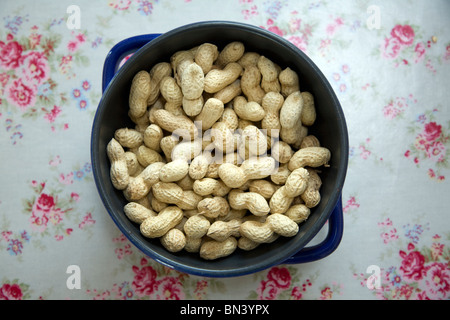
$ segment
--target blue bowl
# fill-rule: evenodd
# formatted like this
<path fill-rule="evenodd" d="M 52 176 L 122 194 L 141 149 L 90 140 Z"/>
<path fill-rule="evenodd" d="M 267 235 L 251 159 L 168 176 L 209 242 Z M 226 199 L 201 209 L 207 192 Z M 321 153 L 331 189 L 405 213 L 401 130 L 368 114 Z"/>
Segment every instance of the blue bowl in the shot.
<path fill-rule="evenodd" d="M 206 21 L 183 26 L 163 34 L 147 34 L 126 39 L 113 47 L 106 58 L 103 73 L 103 93 L 93 123 L 91 138 L 91 154 L 94 178 L 100 196 L 107 211 L 117 226 L 129 240 L 147 256 L 173 269 L 195 275 L 213 277 L 225 277 L 240 276 L 260 271 L 279 264 L 304 263 L 321 259 L 332 253 L 340 243 L 343 231 L 343 223 L 341 195 L 348 164 L 348 136 L 345 118 L 339 102 L 328 81 L 319 69 L 302 51 L 286 40 L 261 28 L 241 23 L 224 21 Z M 308 131 L 317 136 L 322 145 L 330 149 L 332 156 L 328 168 L 322 168 L 321 203 L 311 210 L 309 219 L 300 224 L 298 234 L 291 238 L 280 238 L 273 243 L 261 245 L 251 251 L 236 250 L 231 256 L 211 261 L 204 260 L 196 254 L 185 252 L 172 253 L 163 248 L 158 239 L 149 239 L 142 236 L 138 225 L 130 221 L 123 212 L 123 207 L 127 202 L 122 193 L 113 187 L 109 174 L 110 164 L 106 154 L 106 146 L 118 128 L 135 126 L 128 117 L 128 97 L 132 79 L 139 70 L 149 70 L 156 62 L 167 61 L 174 52 L 191 48 L 206 42 L 214 43 L 220 48 L 232 41 L 243 41 L 247 51 L 255 51 L 278 63 L 283 68 L 288 66 L 298 73 L 302 91 L 309 91 L 314 95 L 317 115 L 316 123 Z M 321 243 L 311 247 L 306 246 L 328 222 L 328 234 Z M 119 69 L 120 60 L 130 53 L 134 54 Z"/>

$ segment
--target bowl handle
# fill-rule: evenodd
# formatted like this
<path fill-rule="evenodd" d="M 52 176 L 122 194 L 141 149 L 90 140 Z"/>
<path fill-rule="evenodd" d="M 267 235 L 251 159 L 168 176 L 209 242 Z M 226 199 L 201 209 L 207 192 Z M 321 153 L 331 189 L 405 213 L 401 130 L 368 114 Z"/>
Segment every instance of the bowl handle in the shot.
<path fill-rule="evenodd" d="M 301 250 L 297 253 L 291 257 L 285 260 L 282 264 L 295 264 L 311 262 L 324 258 L 334 252 L 340 243 L 342 238 L 344 221 L 343 220 L 342 196 L 340 196 L 333 211 L 330 216 L 328 220 L 328 233 L 325 239 L 320 243 L 316 245 L 310 247 L 306 247 Z"/>
<path fill-rule="evenodd" d="M 102 92 L 104 91 L 118 70 L 123 59 L 129 55 L 135 52 L 147 43 L 162 34 L 145 34 L 131 37 L 123 40 L 118 43 L 110 50 L 105 59 L 103 68 L 102 83 Z"/>

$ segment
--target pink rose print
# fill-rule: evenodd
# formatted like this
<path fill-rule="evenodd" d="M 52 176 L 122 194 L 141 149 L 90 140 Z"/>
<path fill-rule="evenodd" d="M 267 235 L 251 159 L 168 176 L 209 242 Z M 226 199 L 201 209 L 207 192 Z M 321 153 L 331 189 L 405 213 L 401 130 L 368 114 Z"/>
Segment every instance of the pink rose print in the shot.
<path fill-rule="evenodd" d="M 279 289 L 274 281 L 273 281 L 267 280 L 269 281 L 261 281 L 261 285 L 260 286 L 257 290 L 258 295 L 258 299 L 263 300 L 274 300 L 276 297 L 278 293 Z"/>
<path fill-rule="evenodd" d="M 437 124 L 436 122 L 431 122 L 424 125 L 424 129 L 423 134 L 424 138 L 428 141 L 433 141 L 439 138 L 441 134 L 442 130 L 442 126 Z"/>
<path fill-rule="evenodd" d="M 156 280 L 157 274 L 155 270 L 150 266 L 146 266 L 141 269 L 137 266 L 133 266 L 132 269 L 135 274 L 134 281 L 133 279 L 132 285 L 134 292 L 140 297 L 146 296 L 152 294 L 157 288 L 157 284 Z"/>
<path fill-rule="evenodd" d="M 436 262 L 427 267 L 426 274 L 424 281 L 427 287 L 426 291 L 427 295 L 430 299 L 448 299 L 450 292 L 450 271 L 446 264 Z"/>
<path fill-rule="evenodd" d="M 11 81 L 9 85 L 5 88 L 5 92 L 7 97 L 8 102 L 17 107 L 23 111 L 29 106 L 35 105 L 37 88 L 35 85 L 31 85 L 27 83 L 23 83 L 22 79 L 16 79 L 18 80 Z"/>
<path fill-rule="evenodd" d="M 414 52 L 415 50 L 415 61 L 413 62 L 417 63 L 424 59 L 425 53 L 426 52 L 424 44 L 422 42 L 418 42 L 416 46 Z"/>
<path fill-rule="evenodd" d="M 283 268 L 273 267 L 269 272 L 267 276 L 268 280 L 270 281 L 274 281 L 278 288 L 282 289 L 286 289 L 289 288 L 291 281 L 291 276 L 287 268 Z"/>
<path fill-rule="evenodd" d="M 50 218 L 54 218 L 51 214 L 55 206 L 55 202 L 53 196 L 42 193 L 39 197 L 35 202 L 32 208 L 32 214 L 30 218 L 30 222 L 32 227 L 35 231 L 43 232 L 46 228 Z"/>
<path fill-rule="evenodd" d="M 426 152 L 428 158 L 436 162 L 442 162 L 445 160 L 446 150 L 445 145 L 440 141 L 435 141 L 427 147 Z"/>
<path fill-rule="evenodd" d="M 27 81 L 39 85 L 49 79 L 50 72 L 50 68 L 46 57 L 43 53 L 34 51 L 29 53 L 21 58 L 22 64 L 21 68 L 21 72 Z"/>
<path fill-rule="evenodd" d="M 157 298 L 163 300 L 181 300 L 185 298 L 184 294 L 182 291 L 182 283 L 177 278 L 173 277 L 166 277 L 159 281 L 158 280 L 159 286 L 159 290 L 162 294 L 163 295 L 158 295 Z"/>
<path fill-rule="evenodd" d="M 385 41 L 384 45 L 382 45 L 382 56 L 388 59 L 394 59 L 398 56 L 402 49 L 402 45 L 400 41 L 396 38 L 386 38 Z"/>
<path fill-rule="evenodd" d="M 408 46 L 412 44 L 414 41 L 415 33 L 412 27 L 408 25 L 404 25 L 404 26 L 400 25 L 396 25 L 391 31 L 391 37 L 397 39 L 400 44 Z"/>
<path fill-rule="evenodd" d="M 291 284 L 291 276 L 289 270 L 286 268 L 273 267 L 267 274 L 267 281 L 265 280 L 261 281 L 260 287 L 257 290 L 258 298 L 262 300 L 271 300 L 275 299 L 280 292 L 289 288 Z"/>
<path fill-rule="evenodd" d="M 408 254 L 401 250 L 399 253 L 401 258 L 403 259 L 401 264 L 400 269 L 403 273 L 403 276 L 411 280 L 420 280 L 424 276 L 425 272 L 424 264 L 425 260 L 424 256 L 418 251 L 412 251 Z"/>
<path fill-rule="evenodd" d="M 2 41 L 0 41 L 0 66 L 7 70 L 14 69 L 18 67 L 20 63 L 20 61 L 21 55 L 23 50 L 21 45 L 16 41 L 11 41 L 6 44 Z"/>
<path fill-rule="evenodd" d="M 22 290 L 21 289 L 19 285 L 15 284 L 9 285 L 11 284 L 4 284 L 0 289 L 0 300 L 21 300 L 23 296 Z"/>

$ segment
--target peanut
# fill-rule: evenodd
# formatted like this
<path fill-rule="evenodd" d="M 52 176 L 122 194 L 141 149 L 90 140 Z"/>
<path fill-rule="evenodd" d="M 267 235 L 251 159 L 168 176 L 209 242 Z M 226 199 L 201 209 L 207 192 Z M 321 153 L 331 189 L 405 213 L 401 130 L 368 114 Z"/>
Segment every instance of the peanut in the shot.
<path fill-rule="evenodd" d="M 215 60 L 216 60 L 219 54 L 217 46 L 213 44 L 207 43 L 203 43 L 205 44 L 200 45 L 197 50 L 194 56 L 194 59 L 197 64 L 201 67 L 204 74 L 207 74 L 211 69 Z"/>
<path fill-rule="evenodd" d="M 260 156 L 266 154 L 268 148 L 267 137 L 259 128 L 253 125 L 249 125 L 242 131 L 238 141 L 238 153 L 241 158 L 246 160 L 254 156 Z"/>
<path fill-rule="evenodd" d="M 181 88 L 183 95 L 182 103 L 183 109 L 188 116 L 196 116 L 202 111 L 203 97 L 202 95 L 204 87 L 204 76 L 203 71 L 201 67 L 195 63 L 192 63 L 184 69 L 181 82 Z"/>
<path fill-rule="evenodd" d="M 302 124 L 306 126 L 310 126 L 313 125 L 316 119 L 316 112 L 314 103 L 314 99 L 313 95 L 309 92 L 306 92 L 306 91 L 301 93 L 303 100 L 303 108 L 301 114 L 301 120 Z"/>
<path fill-rule="evenodd" d="M 237 246 L 237 241 L 234 237 L 230 237 L 223 241 L 217 241 L 215 240 L 207 241 L 201 245 L 200 252 L 200 257 L 206 260 L 212 260 L 228 256 L 236 250 Z"/>
<path fill-rule="evenodd" d="M 159 182 L 159 172 L 161 168 L 164 164 L 163 162 L 155 162 L 146 167 L 140 174 L 133 178 L 131 178 L 127 186 L 124 190 L 124 194 L 127 200 L 131 201 L 135 201 L 143 198 L 149 193 L 151 188 L 155 183 Z"/>
<path fill-rule="evenodd" d="M 275 234 L 286 237 L 292 237 L 296 235 L 298 231 L 298 224 L 293 221 L 288 217 L 284 215 L 280 214 L 270 214 L 267 218 L 265 222 L 251 221 L 246 221 L 240 225 L 240 234 L 248 239 L 257 243 L 267 243 L 273 240 Z"/>
<path fill-rule="evenodd" d="M 191 178 L 197 181 L 205 177 L 207 173 L 208 169 L 209 166 L 212 161 L 212 157 L 210 152 L 203 152 L 203 153 L 195 157 L 192 161 L 189 166 L 188 173 Z"/>
<path fill-rule="evenodd" d="M 279 73 L 279 81 L 281 85 L 281 91 L 282 95 L 286 98 L 287 97 L 294 92 L 299 91 L 300 91 L 299 82 L 299 78 L 296 72 L 291 69 L 288 67 Z"/>
<path fill-rule="evenodd" d="M 216 61 L 216 63 L 219 67 L 223 67 L 227 65 L 232 62 L 237 62 L 243 55 L 245 51 L 245 47 L 243 43 L 241 42 L 235 41 L 226 45 L 220 52 L 218 57 Z"/>
<path fill-rule="evenodd" d="M 238 62 L 244 69 L 249 66 L 257 66 L 258 61 L 260 56 L 260 54 L 255 52 L 245 52 L 243 56 L 238 60 Z"/>
<path fill-rule="evenodd" d="M 256 101 L 252 101 L 248 102 L 245 97 L 241 96 L 234 97 L 233 104 L 234 110 L 238 116 L 242 119 L 252 121 L 260 121 L 265 117 L 266 113 L 263 107 Z"/>
<path fill-rule="evenodd" d="M 136 155 L 138 162 L 144 167 L 146 167 L 152 163 L 158 162 L 162 162 L 163 160 L 162 156 L 156 151 L 147 147 L 148 146 L 142 145 L 137 148 Z"/>
<path fill-rule="evenodd" d="M 156 64 L 151 68 L 149 72 L 151 80 L 153 84 L 151 87 L 149 96 L 147 100 L 147 104 L 148 106 L 152 105 L 156 102 L 159 97 L 160 91 L 160 83 L 163 78 L 167 76 L 170 76 L 172 72 L 171 66 L 169 63 L 165 62 L 161 62 Z"/>
<path fill-rule="evenodd" d="M 238 210 L 244 209 L 248 209 L 253 215 L 258 216 L 263 216 L 268 214 L 270 210 L 269 206 L 266 199 L 261 195 L 257 193 L 253 192 L 244 192 L 238 189 L 234 189 L 229 192 L 228 199 L 231 208 Z"/>
<path fill-rule="evenodd" d="M 140 230 L 142 234 L 146 237 L 151 238 L 157 238 L 161 237 L 180 223 L 183 217 L 183 211 L 179 208 L 175 206 L 169 206 L 162 210 L 158 215 L 153 217 L 149 217 L 143 221 L 140 225 Z"/>
<path fill-rule="evenodd" d="M 269 181 L 265 180 L 254 180 L 249 183 L 249 191 L 257 193 L 261 195 L 266 199 L 270 199 L 275 192 L 278 188 L 277 186 Z"/>
<path fill-rule="evenodd" d="M 301 116 L 303 105 L 303 98 L 299 90 L 290 94 L 285 100 L 280 110 L 280 122 L 282 127 L 287 128 L 293 128 L 297 123 Z"/>
<path fill-rule="evenodd" d="M 174 228 L 175 229 L 171 229 L 165 234 L 160 238 L 161 244 L 170 252 L 178 252 L 182 250 L 185 246 L 187 241 L 186 237 L 183 232 L 178 229 Z"/>
<path fill-rule="evenodd" d="M 163 137 L 163 132 L 161 128 L 158 125 L 154 124 L 150 124 L 145 130 L 143 134 L 143 141 L 144 145 L 151 149 L 156 151 L 159 152 L 161 151 L 160 144 L 161 140 Z"/>
<path fill-rule="evenodd" d="M 276 141 L 271 148 L 271 155 L 274 159 L 280 163 L 288 163 L 294 153 L 294 152 L 290 146 L 290 145 L 283 141 Z"/>
<path fill-rule="evenodd" d="M 320 177 L 315 170 L 309 169 L 308 170 L 309 175 L 308 184 L 306 189 L 301 195 L 301 199 L 303 200 L 306 207 L 311 208 L 317 206 L 321 199 L 321 196 L 319 190 L 322 184 L 321 178 Z"/>
<path fill-rule="evenodd" d="M 281 129 L 280 118 L 279 114 L 284 102 L 284 97 L 280 93 L 274 92 L 269 92 L 263 96 L 261 105 L 265 112 L 265 115 L 261 122 L 261 128 L 268 130 L 267 131 L 267 135 L 270 136 L 274 135 L 277 136 L 279 135 L 279 130 Z M 271 131 L 274 130 L 274 132 Z"/>
<path fill-rule="evenodd" d="M 240 80 L 239 78 L 232 83 L 222 89 L 214 94 L 213 97 L 220 100 L 225 104 L 233 100 L 234 98 L 242 93 L 242 92 Z"/>
<path fill-rule="evenodd" d="M 197 206 L 199 213 L 203 215 L 207 218 L 216 218 L 220 216 L 224 216 L 227 215 L 230 209 L 230 206 L 225 198 L 216 196 L 212 198 L 205 198 L 198 202 L 198 206 Z"/>
<path fill-rule="evenodd" d="M 116 139 L 112 138 L 107 146 L 107 154 L 110 161 L 111 162 L 110 173 L 111 182 L 116 189 L 121 190 L 127 188 L 130 178 L 129 171 L 124 150 L 120 143 Z"/>
<path fill-rule="evenodd" d="M 197 214 L 188 218 L 183 227 L 184 231 L 186 235 L 189 239 L 199 239 L 206 235 L 211 224 L 209 220 L 204 216 L 199 214 Z"/>
<path fill-rule="evenodd" d="M 175 134 L 179 134 L 185 138 L 194 139 L 198 136 L 198 130 L 190 118 L 181 115 L 179 116 L 175 115 L 170 112 L 166 110 L 162 109 L 163 110 L 158 110 L 154 112 L 155 122 L 157 124 L 163 129 Z"/>
<path fill-rule="evenodd" d="M 300 145 L 300 147 L 301 149 L 309 147 L 320 147 L 320 141 L 313 135 L 307 135 L 302 141 Z"/>
<path fill-rule="evenodd" d="M 141 223 L 146 219 L 149 217 L 152 217 L 157 215 L 153 210 L 149 209 L 142 205 L 138 203 L 134 202 L 128 202 L 124 207 L 124 212 L 128 218 L 132 221 L 140 224 Z"/>
<path fill-rule="evenodd" d="M 300 223 L 304 221 L 309 217 L 310 213 L 310 208 L 309 208 L 304 204 L 297 204 L 292 206 L 286 211 L 285 215 L 295 222 Z"/>
<path fill-rule="evenodd" d="M 222 151 L 223 153 L 227 153 L 234 152 L 237 147 L 237 135 L 235 135 L 235 131 L 238 127 L 238 117 L 235 111 L 230 107 L 225 108 L 219 121 L 215 123 L 212 127 L 211 132 L 211 139 L 216 150 Z"/>
<path fill-rule="evenodd" d="M 238 188 L 245 184 L 248 180 L 253 179 L 262 179 L 270 175 L 274 172 L 276 163 L 272 157 L 261 157 L 257 158 L 251 158 L 247 160 L 243 161 L 240 167 L 237 166 L 231 163 L 224 163 L 219 166 L 218 173 L 220 178 L 228 187 L 233 188 Z"/>
<path fill-rule="evenodd" d="M 204 90 L 208 93 L 215 93 L 221 90 L 235 81 L 241 75 L 242 68 L 237 62 L 232 62 L 228 64 L 222 69 L 213 69 L 208 72 L 205 76 L 204 81 Z"/>
<path fill-rule="evenodd" d="M 261 78 L 261 74 L 257 66 L 250 65 L 244 69 L 241 79 L 241 85 L 242 91 L 249 101 L 254 101 L 261 104 L 263 96 L 267 93 L 260 87 Z"/>
<path fill-rule="evenodd" d="M 145 112 L 147 109 L 147 100 L 150 94 L 151 89 L 154 85 L 151 81 L 149 73 L 143 70 L 137 73 L 133 78 L 130 90 L 129 99 L 129 103 L 130 113 L 133 118 L 138 118 L 145 114 Z"/>
<path fill-rule="evenodd" d="M 198 203 L 202 200 L 202 197 L 196 194 L 192 191 L 185 191 L 175 183 L 167 182 L 158 182 L 152 186 L 153 195 L 156 199 L 162 202 L 169 204 L 174 204 L 180 208 L 184 210 L 189 210 L 197 208 Z"/>
<path fill-rule="evenodd" d="M 264 56 L 260 56 L 258 60 L 257 65 L 260 71 L 262 76 L 261 85 L 262 89 L 266 92 L 281 92 L 281 86 L 278 80 L 278 72 L 277 67 L 271 60 Z"/>
<path fill-rule="evenodd" d="M 289 170 L 293 171 L 297 168 L 308 166 L 309 167 L 319 167 L 323 165 L 327 165 L 331 157 L 331 153 L 329 149 L 322 147 L 308 147 L 299 150 L 293 154 L 289 162 L 288 166 Z"/>
<path fill-rule="evenodd" d="M 227 222 L 223 221 L 216 221 L 212 223 L 208 230 L 206 235 L 211 238 L 217 241 L 223 241 L 230 237 L 240 237 L 239 229 L 242 221 L 237 219 L 233 219 Z"/>
<path fill-rule="evenodd" d="M 201 129 L 204 130 L 210 129 L 222 115 L 224 110 L 224 105 L 222 101 L 218 99 L 214 98 L 209 98 L 205 103 L 203 107 L 201 112 L 195 117 L 195 122 L 201 122 Z"/>
<path fill-rule="evenodd" d="M 124 147 L 131 148 L 135 148 L 140 146 L 143 142 L 143 134 L 140 132 L 134 129 L 125 128 L 121 128 L 116 130 L 114 134 L 114 138 Z"/>
<path fill-rule="evenodd" d="M 211 195 L 216 196 L 220 196 L 222 197 L 227 195 L 231 189 L 225 183 L 220 180 L 215 179 L 211 178 L 201 178 L 203 179 L 196 180 L 194 181 L 193 186 L 193 191 L 199 195 L 204 196 Z"/>
<path fill-rule="evenodd" d="M 284 213 L 288 210 L 292 203 L 295 197 L 299 196 L 305 191 L 308 184 L 309 175 L 307 170 L 303 168 L 299 168 L 291 172 L 286 181 L 285 185 L 276 190 L 276 191 L 271 198 L 269 204 L 271 213 Z"/>

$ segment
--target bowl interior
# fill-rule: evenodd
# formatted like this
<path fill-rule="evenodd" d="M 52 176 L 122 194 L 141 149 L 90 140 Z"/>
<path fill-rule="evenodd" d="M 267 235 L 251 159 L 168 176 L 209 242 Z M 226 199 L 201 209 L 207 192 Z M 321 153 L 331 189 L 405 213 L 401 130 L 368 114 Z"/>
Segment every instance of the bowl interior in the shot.
<path fill-rule="evenodd" d="M 92 130 L 91 153 L 94 176 L 100 196 L 108 212 L 118 227 L 132 243 L 153 259 L 180 271 L 198 275 L 219 277 L 236 276 L 252 273 L 280 263 L 296 253 L 310 241 L 324 225 L 335 206 L 341 192 L 347 168 L 348 142 L 347 131 L 344 116 L 339 103 L 331 87 L 321 72 L 309 58 L 289 42 L 267 31 L 256 27 L 229 22 L 202 22 L 175 29 L 160 36 L 143 47 L 132 56 L 117 73 L 106 88 L 98 107 Z M 220 48 L 232 41 L 243 41 L 247 51 L 255 51 L 271 59 L 283 68 L 289 67 L 299 74 L 301 91 L 309 91 L 314 95 L 317 115 L 316 123 L 308 131 L 317 136 L 323 145 L 331 150 L 332 157 L 328 168 L 323 168 L 321 175 L 323 183 L 321 190 L 322 199 L 319 205 L 312 209 L 309 219 L 301 224 L 299 233 L 294 238 L 281 238 L 270 244 L 261 245 L 255 249 L 247 252 L 239 249 L 229 257 L 212 261 L 205 261 L 195 254 L 185 252 L 171 253 L 165 250 L 157 239 L 147 239 L 140 234 L 139 226 L 131 222 L 122 212 L 126 201 L 121 191 L 116 190 L 111 183 L 109 173 L 110 164 L 106 154 L 106 146 L 118 128 L 134 126 L 128 117 L 128 95 L 133 76 L 142 69 L 148 70 L 155 64 L 162 61 L 169 61 L 170 56 L 175 52 L 208 42 L 216 44 Z"/>

